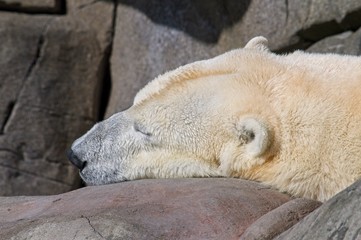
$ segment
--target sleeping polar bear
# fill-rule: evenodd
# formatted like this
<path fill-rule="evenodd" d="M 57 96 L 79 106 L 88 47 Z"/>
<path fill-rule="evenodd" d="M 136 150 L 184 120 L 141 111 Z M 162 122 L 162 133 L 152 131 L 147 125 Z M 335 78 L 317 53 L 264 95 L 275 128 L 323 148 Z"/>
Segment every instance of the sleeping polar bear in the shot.
<path fill-rule="evenodd" d="M 87 184 L 94 185 L 144 178 L 210 177 L 237 177 L 258 181 L 294 195 L 324 201 L 357 180 L 361 175 L 361 57 L 326 54 L 310 54 L 300 51 L 284 56 L 277 55 L 268 51 L 266 38 L 256 36 L 244 48 L 231 51 L 214 58 L 189 64 L 159 76 L 145 87 L 136 95 L 133 106 L 97 124 L 83 136 L 74 142 L 69 153 L 69 158 L 80 170 L 81 177 Z"/>

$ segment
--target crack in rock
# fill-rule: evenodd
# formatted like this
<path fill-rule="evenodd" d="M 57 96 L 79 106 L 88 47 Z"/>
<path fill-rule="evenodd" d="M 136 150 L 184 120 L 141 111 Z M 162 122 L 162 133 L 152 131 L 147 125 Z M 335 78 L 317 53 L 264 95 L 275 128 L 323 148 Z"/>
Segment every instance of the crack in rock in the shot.
<path fill-rule="evenodd" d="M 5 116 L 2 124 L 0 128 L 0 135 L 3 135 L 4 134 L 4 130 L 7 123 L 12 113 L 15 103 L 15 101 L 10 101 L 7 106 L 5 112 Z"/>
<path fill-rule="evenodd" d="M 110 63 L 113 46 L 116 26 L 117 14 L 117 2 L 118 1 L 114 0 L 113 3 L 114 6 L 112 14 L 111 30 L 110 35 L 110 40 L 109 44 L 105 50 L 104 59 L 102 64 L 104 65 L 104 75 L 101 84 L 101 90 L 99 96 L 98 116 L 97 116 L 99 121 L 104 120 L 105 116 L 106 116 L 106 112 L 110 98 L 111 88 L 112 88 L 111 69 L 111 63 Z M 93 3 L 97 2 L 97 0 L 95 0 Z"/>
<path fill-rule="evenodd" d="M 33 59 L 25 75 L 24 80 L 23 82 L 27 81 L 27 80 L 32 73 L 40 58 L 43 45 L 45 40 L 43 39 L 45 38 L 44 35 L 45 29 L 40 35 L 38 39 L 36 51 L 35 57 Z M 44 28 L 47 29 L 47 26 Z"/>
<path fill-rule="evenodd" d="M 92 2 L 86 3 L 79 6 L 78 9 L 82 9 L 92 5 L 98 2 L 101 2 L 101 0 L 93 0 Z"/>
<path fill-rule="evenodd" d="M 76 238 L 79 231 L 80 230 L 77 230 L 73 238 L 72 239 L 72 240 L 76 240 L 74 239 Z"/>
<path fill-rule="evenodd" d="M 16 110 L 17 104 L 20 97 L 22 93 L 25 89 L 26 83 L 33 72 L 38 63 L 42 56 L 42 53 L 45 40 L 45 34 L 48 29 L 51 20 L 49 20 L 45 25 L 38 39 L 36 47 L 35 55 L 30 64 L 30 65 L 27 70 L 24 77 L 23 76 L 22 86 L 17 95 L 14 101 L 12 101 L 11 106 L 9 103 L 8 109 L 9 111 L 7 112 L 5 120 L 1 127 L 0 132 L 0 134 L 5 134 L 8 126 L 10 124 Z"/>
<path fill-rule="evenodd" d="M 286 14 L 285 21 L 285 25 L 287 25 L 289 16 L 289 1 L 287 0 L 285 0 Z"/>
<path fill-rule="evenodd" d="M 106 239 L 101 233 L 97 231 L 91 223 L 90 219 L 88 217 L 84 216 L 82 216 L 83 219 L 84 217 L 87 221 L 89 225 L 93 230 L 96 234 L 98 234 L 101 238 Z"/>

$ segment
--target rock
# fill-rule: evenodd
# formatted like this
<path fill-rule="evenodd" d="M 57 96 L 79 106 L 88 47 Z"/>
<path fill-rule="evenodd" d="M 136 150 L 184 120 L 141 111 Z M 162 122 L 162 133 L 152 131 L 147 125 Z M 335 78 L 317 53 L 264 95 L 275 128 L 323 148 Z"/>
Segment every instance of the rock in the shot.
<path fill-rule="evenodd" d="M 297 224 L 276 238 L 274 238 L 280 240 L 284 239 L 286 240 L 291 239 L 295 240 L 300 239 L 312 239 L 316 240 L 320 239 L 361 239 L 361 183 L 361 179 L 326 202 L 321 207 L 310 214 Z"/>
<path fill-rule="evenodd" d="M 236 239 L 258 218 L 290 200 L 289 196 L 267 188 L 258 183 L 237 179 L 208 178 L 204 179 L 173 179 L 141 180 L 101 186 L 86 187 L 81 189 L 59 195 L 34 197 L 0 197 L 0 239 L 60 239 L 84 239 Z M 281 220 L 275 217 L 275 221 Z"/>
<path fill-rule="evenodd" d="M 312 46 L 307 49 L 308 52 L 329 53 L 345 54 L 354 55 L 360 55 L 361 53 L 361 27 L 359 30 L 355 32 L 349 31 L 339 34 L 325 38 L 312 45 Z"/>
<path fill-rule="evenodd" d="M 25 1 L 17 0 L 4 0 L 0 1 L 0 8 L 1 10 L 12 11 L 21 12 L 32 13 L 36 13 L 61 14 L 65 13 L 65 9 L 66 1 L 64 0 L 29 0 Z"/>
<path fill-rule="evenodd" d="M 285 1 L 277 0 L 273 1 L 253 0 L 240 1 L 230 0 L 225 1 L 213 0 L 205 2 L 200 0 L 162 1 L 164 2 L 145 0 L 136 1 L 126 0 L 118 0 L 115 37 L 111 63 L 112 88 L 110 101 L 106 113 L 107 117 L 130 106 L 137 91 L 156 76 L 167 71 L 190 62 L 215 56 L 234 48 L 243 47 L 248 40 L 257 35 L 262 35 L 268 38 L 271 49 L 278 50 L 288 50 L 308 46 L 322 38 L 349 30 L 354 30 L 361 26 L 361 0 L 335 1 L 322 0 L 318 1 Z"/>
<path fill-rule="evenodd" d="M 321 205 L 321 203 L 316 201 L 305 199 L 297 198 L 285 203 L 279 207 L 272 210 L 258 219 L 249 227 L 246 230 L 241 236 L 240 240 L 265 240 L 272 239 L 286 230 L 302 219 Z"/>
<path fill-rule="evenodd" d="M 1 12 L 0 17 L 0 39 L 2 46 L 0 53 L 0 61 L 2 68 L 0 76 L 0 195 L 25 195 L 54 194 L 71 190 L 79 186 L 80 181 L 77 171 L 67 160 L 65 152 L 73 141 L 87 130 L 97 121 L 98 117 L 102 82 L 106 73 L 106 66 L 111 40 L 113 4 L 105 2 L 98 2 L 93 4 L 83 5 L 94 1 L 68 1 L 69 10 L 67 16 L 30 15 Z M 82 7 L 77 7 L 82 3 Z"/>

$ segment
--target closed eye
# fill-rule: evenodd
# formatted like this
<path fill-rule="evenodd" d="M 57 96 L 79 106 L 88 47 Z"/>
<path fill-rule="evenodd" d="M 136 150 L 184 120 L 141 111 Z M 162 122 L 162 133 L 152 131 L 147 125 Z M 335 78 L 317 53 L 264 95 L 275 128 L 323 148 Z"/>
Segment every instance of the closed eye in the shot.
<path fill-rule="evenodd" d="M 133 126 L 135 131 L 140 133 L 148 137 L 151 137 L 152 135 L 150 132 L 146 131 L 145 131 L 143 127 L 136 123 L 135 122 Z"/>

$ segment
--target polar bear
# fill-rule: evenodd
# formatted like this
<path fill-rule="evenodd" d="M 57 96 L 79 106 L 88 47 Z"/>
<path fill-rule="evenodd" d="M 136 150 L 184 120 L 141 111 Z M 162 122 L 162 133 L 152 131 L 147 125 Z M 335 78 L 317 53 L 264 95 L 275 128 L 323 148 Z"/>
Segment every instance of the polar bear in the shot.
<path fill-rule="evenodd" d="M 357 180 L 361 175 L 361 57 L 327 54 L 311 54 L 300 51 L 287 55 L 277 55 L 269 51 L 265 37 L 255 37 L 242 49 L 237 49 L 211 59 L 192 63 L 161 75 L 144 87 L 135 97 L 134 104 L 128 109 L 112 116 L 108 119 L 97 124 L 84 135 L 74 142 L 69 153 L 69 158 L 80 170 L 80 176 L 87 184 L 96 185 L 145 178 L 212 177 L 237 177 L 257 181 L 298 197 L 302 197 L 324 201 Z"/>

